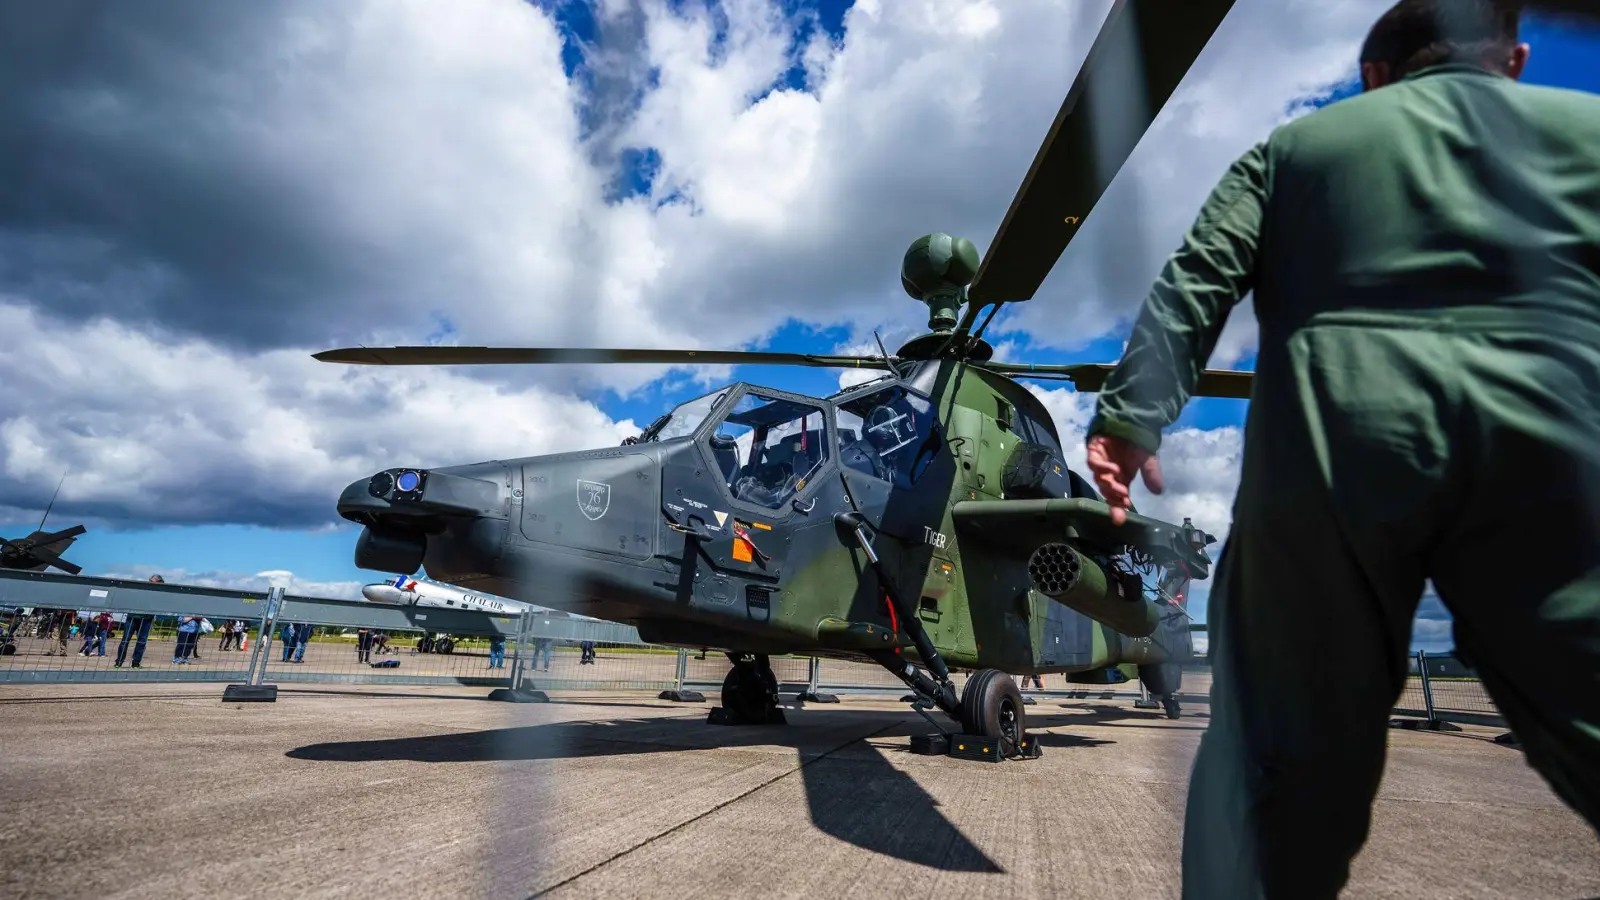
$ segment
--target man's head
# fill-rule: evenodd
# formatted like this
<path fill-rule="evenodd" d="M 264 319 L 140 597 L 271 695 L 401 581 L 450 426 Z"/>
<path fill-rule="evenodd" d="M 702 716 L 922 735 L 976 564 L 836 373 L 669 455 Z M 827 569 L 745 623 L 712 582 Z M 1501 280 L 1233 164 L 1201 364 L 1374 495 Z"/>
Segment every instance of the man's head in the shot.
<path fill-rule="evenodd" d="M 164 579 L 160 574 L 157 574 L 150 576 L 149 581 L 151 583 L 161 584 L 164 583 Z"/>
<path fill-rule="evenodd" d="M 1360 52 L 1361 73 L 1364 90 L 1372 90 L 1390 84 L 1417 70 L 1440 63 L 1455 62 L 1471 64 L 1518 79 L 1528 59 L 1529 45 L 1518 43 L 1519 5 L 1515 0 L 1400 0 L 1374 24 Z"/>

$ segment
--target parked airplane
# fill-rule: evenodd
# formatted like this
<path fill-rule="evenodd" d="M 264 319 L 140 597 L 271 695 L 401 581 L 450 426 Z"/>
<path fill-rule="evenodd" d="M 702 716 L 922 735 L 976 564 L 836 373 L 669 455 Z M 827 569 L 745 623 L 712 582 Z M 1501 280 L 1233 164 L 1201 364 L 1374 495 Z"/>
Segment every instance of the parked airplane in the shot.
<path fill-rule="evenodd" d="M 411 605 L 429 607 L 453 608 L 506 616 L 520 615 L 531 612 L 544 612 L 543 608 L 534 605 L 490 595 L 470 592 L 455 586 L 419 580 L 400 574 L 391 581 L 365 585 L 362 589 L 362 595 L 367 601 L 392 605 Z"/>

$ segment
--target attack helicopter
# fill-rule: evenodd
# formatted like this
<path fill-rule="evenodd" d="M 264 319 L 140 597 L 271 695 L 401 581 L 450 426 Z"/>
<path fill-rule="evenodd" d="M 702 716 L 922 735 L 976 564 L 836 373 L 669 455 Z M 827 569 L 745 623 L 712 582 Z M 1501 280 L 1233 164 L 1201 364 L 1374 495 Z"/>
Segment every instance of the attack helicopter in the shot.
<path fill-rule="evenodd" d="M 0 538 L 0 569 L 5 569 L 38 572 L 54 567 L 70 575 L 80 574 L 82 568 L 60 557 L 87 530 L 82 524 L 48 533 L 44 528 L 66 476 L 63 475 L 45 510 L 37 529 L 24 537 L 16 539 Z"/>
<path fill-rule="evenodd" d="M 741 351 L 438 346 L 341 349 L 314 354 L 324 362 L 377 365 L 586 364 L 597 363 L 756 364 L 873 369 L 882 377 L 822 398 L 740 382 L 679 405 L 619 447 L 435 468 L 393 467 L 350 484 L 336 502 L 340 516 L 364 526 L 354 552 L 357 567 L 396 574 L 425 569 L 433 580 L 635 626 L 646 643 L 723 650 L 733 663 L 710 721 L 737 724 L 783 721 L 769 656 L 789 653 L 874 661 L 910 687 L 914 708 L 949 735 L 929 710 L 942 710 L 967 734 L 988 737 L 1016 756 L 1025 742 L 1024 702 L 1012 675 L 1064 673 L 1081 682 L 1105 683 L 1114 667 L 1132 665 L 1174 718 L 1182 664 L 1193 656 L 1186 596 L 1190 582 L 1208 577 L 1210 534 L 1134 513 L 1118 526 L 1089 481 L 1066 466 L 1059 432 L 1043 404 L 1019 379 L 1067 381 L 1083 392 L 1099 390 L 1113 366 L 998 363 L 982 334 L 1003 304 L 1029 300 L 1228 11 L 1233 0 L 1120 0 L 1114 5 L 984 258 L 971 241 L 936 232 L 913 241 L 902 261 L 902 286 L 928 309 L 928 332 L 875 357 Z M 1206 371 L 1195 395 L 1248 399 L 1252 373 Z M 950 668 L 972 671 L 958 696 Z"/>

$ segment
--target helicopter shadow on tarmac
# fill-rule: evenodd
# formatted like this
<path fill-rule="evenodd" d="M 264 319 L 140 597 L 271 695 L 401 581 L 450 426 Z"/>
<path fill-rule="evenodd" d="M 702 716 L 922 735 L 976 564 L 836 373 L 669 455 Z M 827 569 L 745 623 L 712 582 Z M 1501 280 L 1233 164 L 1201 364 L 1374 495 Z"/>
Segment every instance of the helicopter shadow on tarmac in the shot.
<path fill-rule="evenodd" d="M 1003 873 L 1003 869 L 972 842 L 941 812 L 938 801 L 909 775 L 891 763 L 887 754 L 910 752 L 876 742 L 931 730 L 916 714 L 839 710 L 789 712 L 796 723 L 788 727 L 707 727 L 702 716 L 619 718 L 600 722 L 554 723 L 414 737 L 312 744 L 287 751 L 288 758 L 319 762 L 396 762 L 453 763 L 574 759 L 663 752 L 791 746 L 800 756 L 800 771 L 811 823 L 830 836 L 875 853 L 945 871 Z M 1115 742 L 1065 733 L 1040 733 L 1041 746 L 1063 749 L 1097 747 Z M 1039 728 L 1084 721 L 1083 717 L 1043 713 L 1036 721 Z M 949 761 L 964 766 L 983 764 Z"/>

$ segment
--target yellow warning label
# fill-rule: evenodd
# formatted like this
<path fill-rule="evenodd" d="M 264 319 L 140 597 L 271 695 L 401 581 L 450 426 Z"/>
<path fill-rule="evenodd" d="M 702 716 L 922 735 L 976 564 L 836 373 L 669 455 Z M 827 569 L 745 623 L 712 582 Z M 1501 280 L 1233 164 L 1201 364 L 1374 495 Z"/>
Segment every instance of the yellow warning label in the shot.
<path fill-rule="evenodd" d="M 736 539 L 733 543 L 733 557 L 736 561 L 748 563 L 752 562 L 753 558 L 750 546 L 745 540 Z"/>
<path fill-rule="evenodd" d="M 772 527 L 771 525 L 757 522 L 751 522 L 752 526 L 760 530 L 771 531 Z"/>

